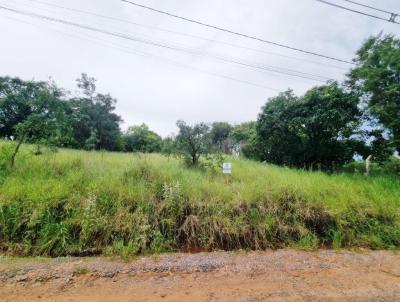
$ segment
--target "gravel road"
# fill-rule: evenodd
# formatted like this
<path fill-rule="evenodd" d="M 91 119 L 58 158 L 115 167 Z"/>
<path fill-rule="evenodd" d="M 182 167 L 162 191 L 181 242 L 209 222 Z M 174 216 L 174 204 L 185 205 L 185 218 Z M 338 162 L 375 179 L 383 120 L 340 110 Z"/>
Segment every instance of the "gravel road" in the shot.
<path fill-rule="evenodd" d="M 0 301 L 69 301 L 92 302 L 105 301 L 109 302 L 120 301 L 249 301 L 400 301 L 400 253 L 388 251 L 341 251 L 323 250 L 310 252 L 286 249 L 282 250 L 261 252 L 222 252 L 191 254 L 173 254 L 145 257 L 129 261 L 99 257 L 93 258 L 69 258 L 49 259 L 0 257 Z"/>

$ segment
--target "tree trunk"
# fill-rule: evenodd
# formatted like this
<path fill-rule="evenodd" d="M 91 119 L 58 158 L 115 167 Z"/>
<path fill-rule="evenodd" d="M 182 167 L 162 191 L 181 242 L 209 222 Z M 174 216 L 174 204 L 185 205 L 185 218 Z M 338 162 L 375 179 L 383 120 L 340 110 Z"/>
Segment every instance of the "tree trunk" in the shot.
<path fill-rule="evenodd" d="M 12 154 L 10 162 L 11 164 L 11 168 L 13 168 L 15 164 L 15 158 L 19 151 L 20 147 L 24 141 L 25 139 L 26 133 L 24 133 L 20 136 L 22 137 L 19 139 L 16 147 L 13 154 Z"/>
<path fill-rule="evenodd" d="M 197 164 L 197 157 L 196 153 L 192 153 L 192 164 L 193 166 Z"/>

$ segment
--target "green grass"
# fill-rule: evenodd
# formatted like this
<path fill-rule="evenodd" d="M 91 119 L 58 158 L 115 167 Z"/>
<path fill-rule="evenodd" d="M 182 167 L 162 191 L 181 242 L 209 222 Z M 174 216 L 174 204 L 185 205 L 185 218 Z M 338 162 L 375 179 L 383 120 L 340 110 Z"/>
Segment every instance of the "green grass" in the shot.
<path fill-rule="evenodd" d="M 9 254 L 20 255 L 47 255 L 51 256 L 100 254 L 128 256 L 137 254 L 166 252 L 179 250 L 188 251 L 211 250 L 260 249 L 292 246 L 304 248 L 329 247 L 337 248 L 348 247 L 395 248 L 400 247 L 400 180 L 393 177 L 377 177 L 367 178 L 357 175 L 340 174 L 336 175 L 287 169 L 246 160 L 229 159 L 233 164 L 233 174 L 229 177 L 213 171 L 186 168 L 180 160 L 157 155 L 139 155 L 103 152 L 93 152 L 62 150 L 56 153 L 46 152 L 39 156 L 31 155 L 32 146 L 24 146 L 16 161 L 16 165 L 12 171 L 6 171 L 4 164 L 0 176 L 0 249 Z M 9 143 L 0 142 L 0 147 L 5 148 Z"/>

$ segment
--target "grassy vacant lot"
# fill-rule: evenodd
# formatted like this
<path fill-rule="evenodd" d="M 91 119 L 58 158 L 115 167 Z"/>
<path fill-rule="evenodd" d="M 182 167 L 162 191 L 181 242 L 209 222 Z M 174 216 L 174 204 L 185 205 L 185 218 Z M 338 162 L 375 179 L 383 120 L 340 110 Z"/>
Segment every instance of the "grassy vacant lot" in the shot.
<path fill-rule="evenodd" d="M 388 177 L 367 178 L 354 175 L 331 175 L 286 169 L 245 160 L 233 160 L 233 173 L 230 177 L 211 171 L 185 168 L 179 160 L 158 155 L 142 155 L 64 150 L 55 153 L 47 152 L 39 156 L 31 155 L 30 146 L 25 146 L 16 161 L 16 165 L 12 171 L 3 170 L 0 175 L 0 249 L 10 254 L 29 255 L 76 255 L 100 253 L 127 256 L 134 254 L 182 250 L 191 251 L 221 249 L 258 249 L 292 246 L 311 248 L 324 246 L 337 248 L 344 247 L 396 248 L 400 246 L 400 180 Z"/>

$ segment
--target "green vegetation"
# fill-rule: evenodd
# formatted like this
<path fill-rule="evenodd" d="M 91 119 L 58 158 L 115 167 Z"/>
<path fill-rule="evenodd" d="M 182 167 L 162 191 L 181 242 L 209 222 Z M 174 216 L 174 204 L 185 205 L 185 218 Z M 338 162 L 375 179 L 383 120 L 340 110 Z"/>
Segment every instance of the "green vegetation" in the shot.
<path fill-rule="evenodd" d="M 74 270 L 74 274 L 78 275 L 82 275 L 90 273 L 90 270 L 84 267 L 79 267 Z"/>
<path fill-rule="evenodd" d="M 352 69 L 349 75 L 348 83 L 354 94 L 363 97 L 363 103 L 366 104 L 372 117 L 377 118 L 383 125 L 386 129 L 390 130 L 391 136 L 389 143 L 400 152 L 400 80 L 400 39 L 393 35 L 383 35 L 381 34 L 375 37 L 370 37 L 359 50 L 355 59 L 356 67 Z"/>
<path fill-rule="evenodd" d="M 0 77 L 0 138 L 9 140 L 0 142 L 0 251 L 18 255 L 82 255 L 101 254 L 127 257 L 136 254 L 181 250 L 188 251 L 211 250 L 259 249 L 293 246 L 305 248 L 338 247 L 398 248 L 400 244 L 400 161 L 392 153 L 400 151 L 400 85 L 400 40 L 394 36 L 378 35 L 367 40 L 357 53 L 354 66 L 343 83 L 331 82 L 310 89 L 303 96 L 296 96 L 290 89 L 268 100 L 256 120 L 234 126 L 224 122 L 186 124 L 183 120 L 177 122 L 178 134 L 163 139 L 145 124 L 130 127 L 123 133 L 120 128 L 122 118 L 115 113 L 116 99 L 96 91 L 96 80 L 84 74 L 77 81 L 79 95 L 72 95 L 50 82 L 24 81 L 18 78 Z M 230 176 L 221 175 L 221 166 L 226 154 L 240 155 L 267 163 L 232 158 L 234 173 Z M 367 159 L 369 177 L 364 177 L 365 162 L 353 160 L 357 157 Z M 101 150 L 148 153 L 110 153 Z M 55 147 L 79 149 L 87 151 L 61 149 L 58 153 Z"/>
<path fill-rule="evenodd" d="M 226 176 L 206 165 L 196 168 L 187 168 L 182 161 L 155 154 L 151 155 L 68 150 L 62 149 L 55 153 L 45 148 L 39 157 L 32 154 L 33 146 L 23 145 L 12 170 L 3 170 L 0 185 L 0 249 L 9 254 L 20 255 L 65 255 L 116 254 L 124 256 L 138 254 L 182 250 L 187 251 L 210 250 L 260 249 L 293 246 L 306 248 L 325 247 L 350 247 L 397 248 L 400 244 L 400 182 L 398 178 L 386 176 L 375 176 L 367 178 L 360 175 L 340 174 L 328 175 L 321 172 L 310 172 L 267 165 L 244 159 L 229 159 L 233 164 L 233 175 Z M 14 150 L 11 142 L 0 142 L 1 150 Z"/>
<path fill-rule="evenodd" d="M 127 131 L 123 136 L 124 146 L 125 151 L 130 152 L 136 152 L 149 153 L 160 152 L 162 147 L 162 138 L 156 133 L 150 130 L 146 124 L 143 124 L 139 126 L 133 126 L 129 127 Z"/>
<path fill-rule="evenodd" d="M 257 128 L 261 158 L 272 163 L 312 169 L 317 165 L 324 170 L 335 170 L 337 165 L 341 166 L 352 160 L 358 141 L 353 137 L 357 128 L 361 114 L 358 108 L 358 98 L 345 92 L 334 82 L 329 84 L 311 89 L 302 97 L 295 97 L 291 90 L 281 94 L 277 97 L 273 98 L 263 107 L 263 111 L 259 116 Z"/>

